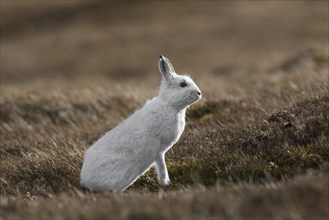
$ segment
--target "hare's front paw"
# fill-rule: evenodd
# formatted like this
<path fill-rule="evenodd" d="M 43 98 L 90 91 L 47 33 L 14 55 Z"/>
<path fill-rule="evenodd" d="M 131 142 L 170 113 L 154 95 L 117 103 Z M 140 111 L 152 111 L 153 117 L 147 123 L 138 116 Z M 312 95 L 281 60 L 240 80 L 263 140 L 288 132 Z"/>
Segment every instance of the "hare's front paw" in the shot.
<path fill-rule="evenodd" d="M 169 186 L 170 184 L 170 179 L 168 178 L 164 179 L 163 179 L 159 181 L 162 186 Z"/>

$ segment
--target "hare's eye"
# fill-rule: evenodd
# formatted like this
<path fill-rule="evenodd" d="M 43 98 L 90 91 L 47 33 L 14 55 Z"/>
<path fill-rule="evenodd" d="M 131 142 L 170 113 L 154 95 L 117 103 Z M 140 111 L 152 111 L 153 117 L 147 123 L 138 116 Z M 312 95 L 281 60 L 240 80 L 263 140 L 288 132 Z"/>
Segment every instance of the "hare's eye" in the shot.
<path fill-rule="evenodd" d="M 180 87 L 186 87 L 187 85 L 187 83 L 185 82 L 181 82 L 180 85 Z"/>

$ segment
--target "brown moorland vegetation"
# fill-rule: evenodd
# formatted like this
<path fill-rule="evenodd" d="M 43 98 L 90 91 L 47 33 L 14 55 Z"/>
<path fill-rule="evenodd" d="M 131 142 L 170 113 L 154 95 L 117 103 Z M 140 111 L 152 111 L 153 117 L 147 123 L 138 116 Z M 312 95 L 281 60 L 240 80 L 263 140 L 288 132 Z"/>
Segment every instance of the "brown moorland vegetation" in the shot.
<path fill-rule="evenodd" d="M 213 219 L 264 219 L 329 219 L 329 110 L 328 71 L 329 60 L 328 29 L 328 2 L 196 2 L 108 3 L 100 2 L 92 3 L 18 2 L 1 1 L 1 82 L 0 119 L 0 219 Z M 122 194 L 98 193 L 89 192 L 79 186 L 79 174 L 85 150 L 104 133 L 118 124 L 156 94 L 160 78 L 157 68 L 158 53 L 163 53 L 171 59 L 177 71 L 190 73 L 203 92 L 204 98 L 188 109 L 186 128 L 180 140 L 167 154 L 167 165 L 172 184 L 165 188 L 159 186 L 153 168 Z"/>

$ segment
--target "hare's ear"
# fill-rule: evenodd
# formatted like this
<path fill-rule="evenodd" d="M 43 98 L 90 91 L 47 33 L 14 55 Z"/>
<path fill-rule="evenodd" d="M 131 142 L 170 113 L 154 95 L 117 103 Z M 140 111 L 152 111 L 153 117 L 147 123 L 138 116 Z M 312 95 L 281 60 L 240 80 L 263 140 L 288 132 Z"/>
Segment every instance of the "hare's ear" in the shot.
<path fill-rule="evenodd" d="M 162 55 L 160 55 L 159 64 L 159 69 L 164 78 L 168 80 L 169 79 L 174 75 L 175 75 L 175 71 L 172 65 L 169 60 L 170 59 L 168 59 Z"/>

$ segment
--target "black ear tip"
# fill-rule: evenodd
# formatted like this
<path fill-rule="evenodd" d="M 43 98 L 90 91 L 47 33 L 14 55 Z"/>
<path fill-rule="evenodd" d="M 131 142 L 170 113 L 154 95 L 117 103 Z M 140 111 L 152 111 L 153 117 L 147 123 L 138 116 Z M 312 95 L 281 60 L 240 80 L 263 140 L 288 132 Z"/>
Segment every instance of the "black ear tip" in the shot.
<path fill-rule="evenodd" d="M 161 53 L 160 55 L 160 59 L 163 59 L 163 55 Z"/>

